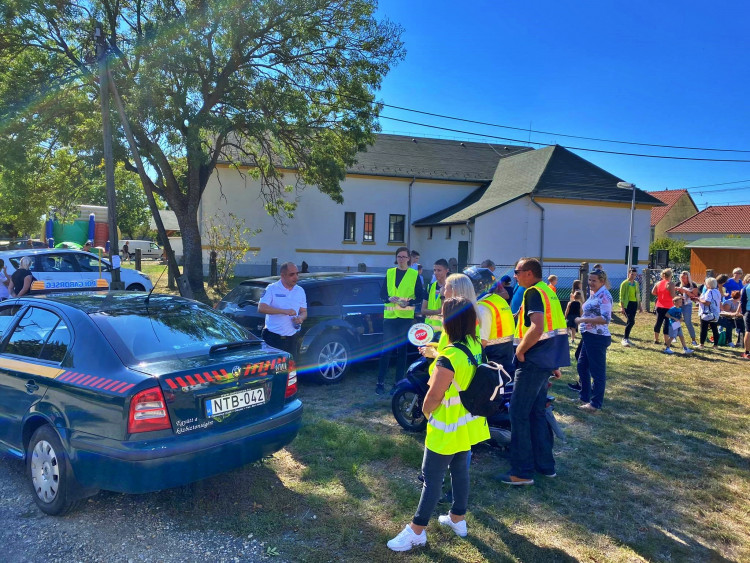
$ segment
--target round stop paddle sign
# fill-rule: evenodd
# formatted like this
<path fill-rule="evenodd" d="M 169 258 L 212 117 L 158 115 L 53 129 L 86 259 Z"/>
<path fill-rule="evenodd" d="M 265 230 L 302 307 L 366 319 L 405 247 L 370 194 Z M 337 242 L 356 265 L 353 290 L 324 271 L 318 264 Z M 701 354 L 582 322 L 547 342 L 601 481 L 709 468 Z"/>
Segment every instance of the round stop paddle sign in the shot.
<path fill-rule="evenodd" d="M 416 346 L 424 346 L 433 340 L 434 330 L 430 325 L 423 323 L 418 323 L 413 325 L 412 325 L 408 333 L 408 338 L 409 342 Z"/>

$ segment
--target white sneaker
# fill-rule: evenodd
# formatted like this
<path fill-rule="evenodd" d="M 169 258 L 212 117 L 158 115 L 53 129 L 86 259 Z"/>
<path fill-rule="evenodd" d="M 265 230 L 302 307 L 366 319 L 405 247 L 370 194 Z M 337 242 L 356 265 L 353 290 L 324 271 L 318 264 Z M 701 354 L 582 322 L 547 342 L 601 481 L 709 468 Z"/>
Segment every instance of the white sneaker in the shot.
<path fill-rule="evenodd" d="M 407 551 L 416 546 L 425 546 L 427 539 L 426 532 L 424 531 L 419 535 L 415 534 L 410 525 L 408 523 L 403 530 L 394 538 L 387 542 L 387 547 L 394 551 L 400 552 Z"/>
<path fill-rule="evenodd" d="M 692 349 L 684 348 L 683 351 L 685 355 L 688 355 L 694 353 L 694 351 Z"/>
<path fill-rule="evenodd" d="M 624 337 L 621 342 L 621 345 L 625 347 L 630 347 L 631 345 L 628 339 L 624 339 Z"/>
<path fill-rule="evenodd" d="M 438 519 L 439 524 L 441 525 L 450 527 L 459 537 L 467 537 L 467 528 L 466 521 L 464 520 L 454 523 L 451 519 L 449 514 L 444 515 L 440 515 Z"/>
<path fill-rule="evenodd" d="M 694 347 L 698 347 L 699 346 L 697 341 L 693 340 L 692 342 L 692 346 Z"/>

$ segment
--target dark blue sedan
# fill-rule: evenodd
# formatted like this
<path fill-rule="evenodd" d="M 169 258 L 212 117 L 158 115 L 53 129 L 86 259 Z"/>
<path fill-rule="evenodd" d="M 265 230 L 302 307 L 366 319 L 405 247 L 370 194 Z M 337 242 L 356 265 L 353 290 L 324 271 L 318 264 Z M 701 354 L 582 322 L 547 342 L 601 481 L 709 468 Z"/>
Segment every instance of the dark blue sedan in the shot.
<path fill-rule="evenodd" d="M 295 366 L 288 354 L 270 347 L 231 320 L 196 302 L 171 296 L 126 292 L 72 294 L 14 299 L 0 303 L 0 450 L 26 461 L 27 474 L 37 505 L 47 514 L 58 515 L 69 511 L 78 501 L 102 489 L 128 493 L 143 493 L 185 484 L 245 465 L 284 447 L 294 439 L 301 425 L 302 405 L 296 398 L 297 382 Z"/>

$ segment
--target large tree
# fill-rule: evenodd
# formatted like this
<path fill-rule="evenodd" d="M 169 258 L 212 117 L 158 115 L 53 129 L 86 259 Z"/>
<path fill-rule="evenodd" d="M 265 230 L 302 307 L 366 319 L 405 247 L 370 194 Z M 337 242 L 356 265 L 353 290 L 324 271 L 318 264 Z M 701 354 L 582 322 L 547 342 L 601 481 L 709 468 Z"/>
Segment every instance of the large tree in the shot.
<path fill-rule="evenodd" d="M 0 49 L 9 54 L 10 73 L 22 74 L 25 92 L 16 96 L 15 115 L 0 115 L 0 127 L 5 117 L 58 135 L 58 127 L 76 120 L 71 113 L 50 116 L 23 101 L 51 99 L 67 91 L 83 94 L 91 109 L 79 119 L 90 119 L 98 96 L 94 31 L 96 20 L 103 23 L 114 82 L 122 97 L 139 152 L 145 160 L 149 175 L 146 188 L 160 195 L 175 212 L 182 233 L 185 274 L 196 297 L 204 296 L 201 240 L 197 218 L 198 204 L 218 161 L 253 165 L 252 173 L 260 178 L 267 212 L 282 219 L 294 211 L 293 191 L 312 184 L 338 202 L 342 201 L 340 183 L 357 152 L 372 142 L 377 125 L 377 106 L 372 103 L 385 73 L 404 56 L 400 26 L 375 18 L 376 0 L 214 0 L 194 1 L 146 0 L 64 1 L 10 0 L 0 15 Z M 118 128 L 115 154 L 131 172 L 136 169 Z M 294 185 L 285 183 L 280 168 L 296 168 Z"/>

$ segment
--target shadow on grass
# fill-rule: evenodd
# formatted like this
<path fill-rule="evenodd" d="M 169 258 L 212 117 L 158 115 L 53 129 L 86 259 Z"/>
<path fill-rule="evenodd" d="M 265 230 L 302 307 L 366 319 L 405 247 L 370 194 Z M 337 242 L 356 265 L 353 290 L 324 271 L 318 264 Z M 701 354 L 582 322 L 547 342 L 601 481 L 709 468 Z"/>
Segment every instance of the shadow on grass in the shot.
<path fill-rule="evenodd" d="M 521 534 L 515 533 L 488 511 L 479 509 L 473 512 L 475 519 L 494 532 L 507 548 L 511 556 L 498 553 L 497 548 L 469 535 L 468 539 L 487 560 L 495 562 L 503 561 L 565 562 L 570 563 L 579 561 L 561 549 L 553 547 L 545 547 L 536 545 Z"/>

